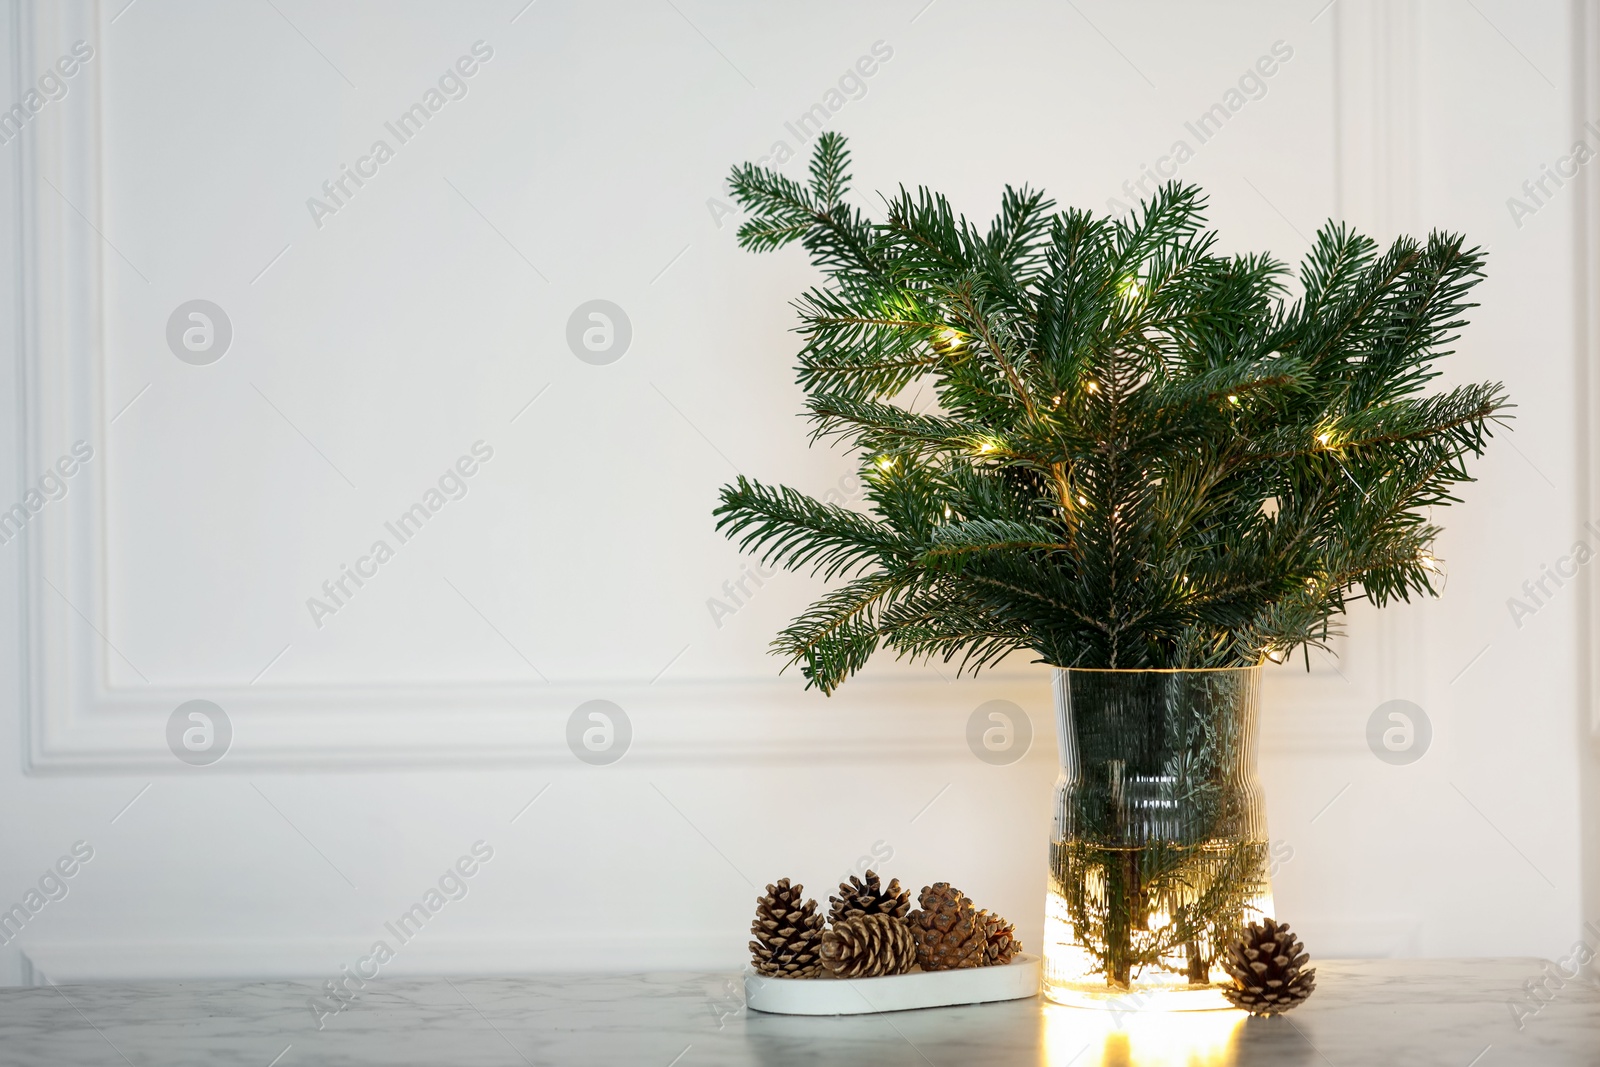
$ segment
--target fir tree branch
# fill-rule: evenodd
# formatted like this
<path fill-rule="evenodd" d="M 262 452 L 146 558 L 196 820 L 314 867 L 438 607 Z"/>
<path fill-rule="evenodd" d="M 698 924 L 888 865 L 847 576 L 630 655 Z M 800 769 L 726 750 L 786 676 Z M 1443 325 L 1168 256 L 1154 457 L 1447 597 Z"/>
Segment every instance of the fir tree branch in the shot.
<path fill-rule="evenodd" d="M 1396 240 L 1386 251 L 1342 225 L 1324 225 L 1299 270 L 1300 298 L 1285 295 L 1285 268 L 1268 255 L 1217 255 L 1199 190 L 1170 183 L 1125 221 L 1055 207 L 1041 192 L 1006 188 L 996 220 L 980 229 L 932 190 L 900 188 L 880 225 L 846 203 L 850 158 L 842 137 L 820 137 L 805 185 L 752 165 L 733 169 L 734 197 L 750 211 L 739 240 L 754 251 L 800 242 L 827 280 L 798 300 L 804 342 L 797 370 L 816 438 L 837 439 L 860 452 L 869 515 L 742 479 L 723 490 L 717 526 L 767 562 L 849 581 L 802 614 L 776 643 L 813 685 L 829 692 L 880 648 L 981 668 L 1025 647 L 1053 665 L 1115 667 L 1230 666 L 1325 642 L 1346 603 L 1434 592 L 1425 552 L 1437 533 L 1425 512 L 1446 503 L 1510 405 L 1496 382 L 1424 392 L 1461 328 L 1482 274 L 1482 253 L 1451 233 Z M 913 382 L 935 391 L 937 404 L 914 413 L 894 400 Z M 1279 502 L 1275 519 L 1260 511 L 1268 497 Z"/>
<path fill-rule="evenodd" d="M 788 487 L 769 487 L 740 477 L 734 485 L 722 488 L 722 504 L 712 513 L 720 518 L 716 527 L 730 537 L 738 537 L 741 551 L 759 550 L 761 562 L 795 570 L 811 565 L 812 571 L 828 579 L 873 563 L 892 559 L 914 557 L 917 549 L 891 528 L 841 506 L 817 501 Z"/>

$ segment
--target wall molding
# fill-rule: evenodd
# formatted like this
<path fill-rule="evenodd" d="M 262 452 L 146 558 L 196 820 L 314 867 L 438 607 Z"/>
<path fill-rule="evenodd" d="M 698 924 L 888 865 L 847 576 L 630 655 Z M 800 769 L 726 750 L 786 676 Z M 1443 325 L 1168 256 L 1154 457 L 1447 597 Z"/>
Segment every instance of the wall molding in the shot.
<path fill-rule="evenodd" d="M 566 719 L 579 704 L 597 697 L 614 701 L 629 714 L 635 732 L 629 762 L 707 764 L 966 759 L 966 719 L 985 700 L 1007 698 L 1028 710 L 1037 749 L 1049 752 L 1053 727 L 1047 670 L 1020 666 L 948 684 L 933 669 L 859 678 L 829 700 L 803 690 L 795 673 L 746 678 L 657 682 L 603 679 L 545 685 L 472 682 L 408 686 L 374 683 L 170 687 L 111 685 L 107 666 L 116 653 L 107 624 L 106 479 L 116 464 L 105 435 L 110 416 L 104 401 L 104 274 L 114 253 L 103 243 L 100 134 L 104 60 L 98 56 L 75 76 L 70 94 L 30 124 L 19 148 L 21 384 L 21 488 L 80 438 L 95 447 L 96 459 L 74 476 L 71 493 L 34 516 L 20 537 L 24 767 L 28 773 L 175 774 L 406 766 L 565 765 L 574 758 L 566 743 Z M 1313 678 L 1270 682 L 1264 751 L 1326 752 L 1360 744 L 1350 722 L 1350 690 L 1335 671 L 1319 666 Z M 19 32 L 13 56 L 23 81 L 83 38 L 100 52 L 101 6 L 17 0 Z M 217 702 L 230 716 L 234 742 L 223 760 L 202 771 L 177 761 L 166 747 L 166 721 L 177 705 L 197 697 Z"/>
<path fill-rule="evenodd" d="M 1415 0 L 1342 0 L 1330 10 L 1334 21 L 1335 179 L 1336 215 L 1385 246 L 1399 235 L 1421 229 L 1421 188 L 1417 133 L 1421 100 L 1417 78 L 1420 62 L 1419 8 Z M 1423 613 L 1389 609 L 1364 613 L 1357 654 L 1370 661 L 1371 674 L 1383 699 L 1402 696 L 1426 704 L 1428 639 Z"/>
<path fill-rule="evenodd" d="M 1330 9 L 1334 21 L 1335 189 L 1337 216 L 1384 242 L 1414 227 L 1420 207 L 1420 175 L 1417 156 L 1420 97 L 1416 79 L 1419 66 L 1418 6 L 1415 0 L 1342 0 Z"/>
<path fill-rule="evenodd" d="M 103 433 L 110 415 L 103 405 L 103 273 L 106 266 L 101 199 L 101 60 L 82 67 L 67 98 L 31 122 L 20 143 L 21 280 L 17 296 L 22 322 L 21 487 L 79 438 L 95 446 L 96 458 L 73 477 L 73 493 L 36 514 L 21 533 L 25 764 L 29 772 L 195 773 L 166 749 L 166 722 L 173 709 L 190 698 L 210 699 L 227 711 L 235 734 L 229 754 L 207 771 L 567 763 L 566 719 L 579 704 L 598 697 L 614 701 L 628 713 L 635 731 L 629 762 L 705 763 L 938 759 L 964 754 L 965 718 L 984 699 L 1007 698 L 1029 709 L 1038 731 L 1049 731 L 1048 708 L 1034 696 L 1049 689 L 1045 671 L 1014 670 L 948 686 L 931 673 L 892 681 L 861 679 L 832 700 L 804 692 L 795 674 L 749 679 L 645 682 L 607 678 L 551 685 L 472 682 L 440 685 L 347 684 L 174 687 L 110 684 L 107 659 L 117 655 L 106 626 L 105 478 L 114 465 Z M 99 6 L 22 1 L 14 59 L 24 80 L 81 39 L 99 45 Z"/>
<path fill-rule="evenodd" d="M 100 74 L 104 61 L 85 64 L 72 81 L 75 91 L 30 122 L 19 139 L 18 223 L 21 236 L 17 301 L 21 328 L 20 490 L 80 438 L 103 450 L 98 426 L 102 310 L 101 201 L 99 183 Z M 103 462 L 87 464 L 74 479 L 77 496 L 53 503 L 31 519 L 20 535 L 25 759 L 29 770 L 66 754 L 82 728 L 78 715 L 105 691 L 100 659 L 83 637 L 104 614 L 103 557 L 82 520 L 104 510 Z M 82 39 L 98 45 L 99 4 L 56 4 L 19 2 L 14 56 L 19 84 L 27 81 Z"/>
<path fill-rule="evenodd" d="M 1577 483 L 1579 516 L 1591 519 L 1600 509 L 1600 459 L 1595 453 L 1600 417 L 1600 300 L 1593 288 L 1600 283 L 1600 185 L 1589 166 L 1578 171 L 1574 213 L 1574 304 Z M 1591 565 L 1580 572 L 1578 594 L 1578 686 L 1580 709 L 1577 723 L 1579 828 L 1580 916 L 1600 916 L 1600 774 L 1600 655 L 1595 654 L 1600 642 L 1600 576 Z M 1571 102 L 1574 133 L 1589 120 L 1600 119 L 1600 0 L 1573 0 L 1570 6 L 1572 79 Z M 1600 964 L 1591 964 L 1590 974 L 1600 974 Z"/>
<path fill-rule="evenodd" d="M 1587 166 L 1577 174 L 1578 194 L 1575 199 L 1574 272 L 1577 401 L 1576 426 L 1577 438 L 1579 514 L 1588 521 L 1600 516 L 1600 459 L 1595 453 L 1600 417 L 1600 298 L 1593 288 L 1600 283 L 1600 182 Z M 1571 8 L 1574 69 L 1572 99 L 1574 135 L 1590 120 L 1600 120 L 1600 5 L 1591 0 L 1574 0 Z M 1580 697 L 1587 712 L 1588 733 L 1594 744 L 1596 756 L 1600 756 L 1600 655 L 1595 654 L 1600 638 L 1600 576 L 1593 567 L 1583 569 L 1580 580 Z"/>

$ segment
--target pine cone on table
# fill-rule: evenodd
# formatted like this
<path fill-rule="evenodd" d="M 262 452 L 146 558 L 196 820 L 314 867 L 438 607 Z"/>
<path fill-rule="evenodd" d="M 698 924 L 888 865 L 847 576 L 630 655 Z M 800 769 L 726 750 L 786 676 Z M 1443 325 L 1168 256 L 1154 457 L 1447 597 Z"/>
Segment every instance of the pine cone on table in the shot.
<path fill-rule="evenodd" d="M 1014 925 L 997 914 L 981 909 L 977 914 L 976 924 L 985 936 L 982 966 L 1007 965 L 1023 948 L 1015 936 Z"/>
<path fill-rule="evenodd" d="M 907 920 L 917 947 L 918 963 L 924 971 L 956 969 L 983 965 L 986 941 L 984 929 L 979 925 L 976 912 L 969 898 L 944 881 L 924 888 L 919 896 L 920 909 L 912 912 Z"/>
<path fill-rule="evenodd" d="M 1236 988 L 1224 989 L 1223 994 L 1234 1006 L 1258 1015 L 1272 1015 L 1290 1010 L 1305 1000 L 1315 989 L 1315 970 L 1303 967 L 1309 958 L 1288 925 L 1267 917 L 1263 923 L 1251 923 L 1229 950 L 1221 965 L 1235 981 Z"/>
<path fill-rule="evenodd" d="M 903 920 L 910 909 L 909 893 L 902 889 L 898 880 L 892 880 L 885 890 L 876 871 L 868 870 L 863 879 L 850 875 L 848 882 L 841 882 L 838 896 L 830 897 L 831 907 L 828 919 L 830 924 L 838 924 L 842 920 L 865 915 L 883 914 Z"/>
<path fill-rule="evenodd" d="M 917 961 L 917 951 L 910 929 L 902 919 L 880 913 L 859 915 L 836 922 L 823 934 L 819 955 L 825 968 L 837 978 L 858 978 L 906 974 Z"/>
<path fill-rule="evenodd" d="M 754 969 L 764 976 L 790 978 L 814 978 L 823 972 L 818 952 L 821 946 L 823 918 L 817 911 L 817 901 L 803 898 L 803 886 L 784 878 L 766 887 L 766 894 L 758 899 L 756 917 L 750 930 L 755 940 L 749 942 Z"/>

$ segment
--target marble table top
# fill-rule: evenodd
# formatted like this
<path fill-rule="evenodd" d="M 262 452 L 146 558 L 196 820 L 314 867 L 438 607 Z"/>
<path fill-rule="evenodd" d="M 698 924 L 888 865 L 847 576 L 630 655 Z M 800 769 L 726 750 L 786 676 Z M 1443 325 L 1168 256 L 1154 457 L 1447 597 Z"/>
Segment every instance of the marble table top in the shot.
<path fill-rule="evenodd" d="M 868 1016 L 811 1018 L 764 1015 L 744 1008 L 741 983 L 731 974 L 697 973 L 376 979 L 340 1012 L 320 1017 L 308 1006 L 321 984 L 283 981 L 215 981 L 92 984 L 0 989 L 0 1062 L 9 1065 L 252 1065 L 256 1067 L 378 1064 L 506 1067 L 579 1064 L 672 1067 L 811 1064 L 928 1067 L 1030 1064 L 1050 1067 L 1252 1065 L 1459 1067 L 1600 1065 L 1600 988 L 1577 979 L 1563 981 L 1536 959 L 1319 961 L 1317 992 L 1300 1009 L 1276 1019 L 1248 1019 L 1235 1011 L 1123 1017 L 1056 1006 L 1039 999 Z"/>

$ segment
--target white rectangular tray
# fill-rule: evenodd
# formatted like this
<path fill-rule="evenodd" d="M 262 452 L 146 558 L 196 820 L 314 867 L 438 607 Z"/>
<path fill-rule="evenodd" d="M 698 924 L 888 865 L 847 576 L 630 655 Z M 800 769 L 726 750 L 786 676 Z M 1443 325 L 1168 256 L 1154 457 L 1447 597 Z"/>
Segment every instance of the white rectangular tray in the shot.
<path fill-rule="evenodd" d="M 816 978 L 812 979 L 769 978 L 747 970 L 744 981 L 747 1007 L 758 1011 L 794 1015 L 851 1015 L 1020 999 L 1036 995 L 1040 987 L 1040 957 L 1019 953 L 1010 964 L 859 979 Z"/>

